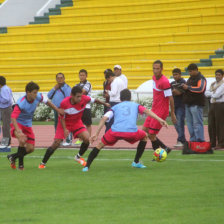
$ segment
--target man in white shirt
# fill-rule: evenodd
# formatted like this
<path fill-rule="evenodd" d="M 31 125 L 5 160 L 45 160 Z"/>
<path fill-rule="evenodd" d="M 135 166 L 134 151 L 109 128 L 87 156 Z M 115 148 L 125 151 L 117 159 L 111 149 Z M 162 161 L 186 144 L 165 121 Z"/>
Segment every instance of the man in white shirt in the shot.
<path fill-rule="evenodd" d="M 122 69 L 120 65 L 115 65 L 114 68 L 114 72 L 115 76 L 121 78 L 125 85 L 125 88 L 128 88 L 128 82 L 127 77 L 123 74 L 122 73 Z"/>
<path fill-rule="evenodd" d="M 120 77 L 116 77 L 115 75 L 112 71 L 108 70 L 105 75 L 105 77 L 111 84 L 111 90 L 107 90 L 105 94 L 106 96 L 107 94 L 110 98 L 109 105 L 110 103 L 111 107 L 121 102 L 120 99 L 120 93 L 123 89 L 127 88 L 126 87 L 123 81 Z M 113 123 L 113 119 L 111 119 L 110 122 L 107 123 L 106 127 L 106 131 L 110 129 L 110 128 Z"/>

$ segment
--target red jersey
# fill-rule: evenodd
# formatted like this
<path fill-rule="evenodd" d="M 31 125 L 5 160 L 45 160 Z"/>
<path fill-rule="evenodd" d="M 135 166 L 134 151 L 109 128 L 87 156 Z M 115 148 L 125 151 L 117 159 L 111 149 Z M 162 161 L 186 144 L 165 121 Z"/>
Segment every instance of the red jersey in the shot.
<path fill-rule="evenodd" d="M 86 104 L 90 102 L 92 99 L 91 97 L 84 95 L 83 94 L 80 102 L 75 104 L 71 104 L 71 96 L 67 97 L 61 101 L 60 108 L 64 109 L 65 114 L 64 115 L 65 120 L 66 124 L 70 124 L 73 123 L 73 124 L 81 120 L 85 107 L 86 109 Z"/>
<path fill-rule="evenodd" d="M 171 87 L 168 79 L 163 75 L 157 80 L 154 74 L 153 77 L 153 98 L 152 111 L 158 115 L 158 116 L 163 115 L 167 115 L 168 117 L 169 111 L 169 96 L 172 96 Z"/>

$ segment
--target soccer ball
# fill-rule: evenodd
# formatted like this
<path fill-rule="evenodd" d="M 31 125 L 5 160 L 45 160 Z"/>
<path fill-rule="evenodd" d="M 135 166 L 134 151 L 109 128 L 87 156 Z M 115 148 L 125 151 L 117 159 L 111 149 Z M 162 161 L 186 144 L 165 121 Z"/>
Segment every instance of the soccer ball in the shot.
<path fill-rule="evenodd" d="M 155 150 L 153 154 L 153 159 L 157 161 L 157 162 L 161 162 L 165 161 L 167 157 L 167 153 L 164 149 L 160 148 L 159 148 Z"/>

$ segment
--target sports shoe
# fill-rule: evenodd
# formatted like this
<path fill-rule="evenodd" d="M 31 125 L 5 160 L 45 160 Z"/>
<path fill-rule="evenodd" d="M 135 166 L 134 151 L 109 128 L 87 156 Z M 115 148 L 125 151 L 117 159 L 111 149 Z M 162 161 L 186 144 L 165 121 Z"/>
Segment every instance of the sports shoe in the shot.
<path fill-rule="evenodd" d="M 71 143 L 65 142 L 64 142 L 63 141 L 62 146 L 66 146 L 64 147 L 69 146 L 71 145 Z"/>
<path fill-rule="evenodd" d="M 75 142 L 75 145 L 81 145 L 82 143 L 82 141 L 78 140 Z"/>
<path fill-rule="evenodd" d="M 79 157 L 76 155 L 74 159 L 80 164 L 83 166 L 86 166 L 86 162 L 84 158 L 80 157 Z"/>
<path fill-rule="evenodd" d="M 137 168 L 146 168 L 146 166 L 145 166 L 139 162 L 137 163 L 133 162 L 132 165 L 132 167 Z"/>
<path fill-rule="evenodd" d="M 10 162 L 10 166 L 12 169 L 16 169 L 15 161 L 11 155 L 7 155 L 7 157 Z"/>
<path fill-rule="evenodd" d="M 166 148 L 165 149 L 167 153 L 167 154 L 171 152 L 172 150 L 172 149 L 168 147 Z"/>
<path fill-rule="evenodd" d="M 18 170 L 22 170 L 20 171 L 24 170 L 24 166 L 20 166 L 19 165 Z"/>
<path fill-rule="evenodd" d="M 85 167 L 81 170 L 84 172 L 88 172 L 89 168 L 88 170 L 88 167 Z"/>
<path fill-rule="evenodd" d="M 179 141 L 177 141 L 177 143 L 173 146 L 176 147 L 183 147 L 183 143 Z"/>
<path fill-rule="evenodd" d="M 44 163 L 40 163 L 38 167 L 39 169 L 43 169 L 47 167 L 46 166 Z"/>

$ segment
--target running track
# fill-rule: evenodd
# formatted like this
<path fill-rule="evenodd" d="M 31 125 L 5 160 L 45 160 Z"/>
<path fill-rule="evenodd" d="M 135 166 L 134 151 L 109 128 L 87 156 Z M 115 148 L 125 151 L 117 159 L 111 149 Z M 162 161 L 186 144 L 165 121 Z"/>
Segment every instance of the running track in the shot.
<path fill-rule="evenodd" d="M 35 144 L 37 148 L 45 148 L 50 146 L 51 145 L 54 138 L 54 129 L 53 125 L 34 125 L 33 128 L 36 138 L 36 142 Z M 162 128 L 158 136 L 166 145 L 172 148 L 176 144 L 177 134 L 175 130 L 174 126 L 170 126 L 167 128 Z M 131 149 L 136 148 L 137 144 L 137 143 L 132 145 L 122 140 L 116 143 L 113 147 L 108 147 L 110 148 Z M 204 126 L 205 138 L 206 141 L 210 140 L 209 139 L 207 126 Z M 17 139 L 13 138 L 12 141 L 12 146 L 18 146 L 18 142 Z M 189 136 L 188 131 L 186 126 L 185 129 L 185 133 L 187 140 L 189 140 Z M 152 148 L 150 141 L 148 141 L 146 148 Z M 95 129 L 96 131 L 97 126 L 92 126 L 92 132 L 94 135 Z M 102 129 L 99 139 L 101 138 L 104 132 Z M 92 147 L 96 145 L 96 143 L 94 143 L 89 147 Z M 75 146 L 76 148 L 80 146 Z M 141 126 L 138 127 L 141 128 Z"/>

